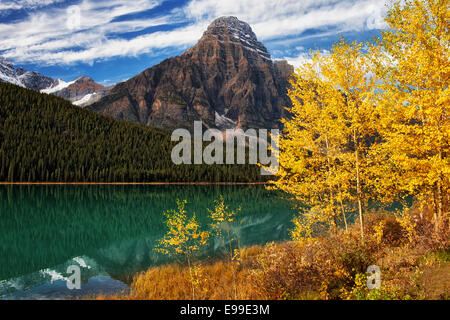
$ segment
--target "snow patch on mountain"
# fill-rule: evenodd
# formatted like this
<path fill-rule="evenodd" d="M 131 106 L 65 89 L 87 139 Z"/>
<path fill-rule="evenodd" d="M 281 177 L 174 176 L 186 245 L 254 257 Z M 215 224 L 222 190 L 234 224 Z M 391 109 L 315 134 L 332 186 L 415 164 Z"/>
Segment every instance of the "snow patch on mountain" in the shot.
<path fill-rule="evenodd" d="M 73 104 L 78 106 L 82 106 L 90 102 L 97 94 L 98 93 L 92 93 L 85 95 L 82 99 L 76 100 L 78 101 L 73 102 Z"/>
<path fill-rule="evenodd" d="M 228 128 L 235 128 L 236 124 L 236 122 L 229 118 L 228 118 L 224 115 L 220 115 L 219 113 L 215 112 L 215 125 L 219 128 L 225 129 Z"/>
<path fill-rule="evenodd" d="M 64 89 L 75 83 L 78 80 L 76 80 L 69 82 L 65 82 L 64 80 L 60 79 L 58 79 L 52 86 L 46 89 L 40 91 L 43 93 L 50 94 L 55 93 Z"/>
<path fill-rule="evenodd" d="M 23 87 L 25 87 L 22 82 L 18 79 L 14 77 L 10 77 L 0 72 L 0 82 L 6 82 L 17 85 Z"/>
<path fill-rule="evenodd" d="M 227 39 L 223 39 L 224 35 L 229 35 L 233 40 L 237 40 L 237 42 L 231 41 L 233 43 L 239 44 L 248 50 L 256 53 L 262 58 L 269 61 L 272 61 L 271 57 L 269 53 L 263 44 L 259 42 L 255 34 L 252 30 L 249 24 L 239 20 L 235 17 L 222 17 L 217 19 L 210 25 L 205 33 L 217 37 L 219 42 L 230 41 Z"/>
<path fill-rule="evenodd" d="M 0 82 L 6 82 L 26 88 L 38 91 L 42 93 L 55 95 L 72 102 L 73 104 L 81 107 L 85 107 L 97 101 L 109 92 L 112 87 L 105 87 L 96 83 L 89 77 L 83 76 L 69 82 L 59 79 L 55 80 L 49 77 L 47 77 L 37 72 L 25 70 L 22 68 L 15 69 L 14 64 L 9 60 L 1 56 L 0 57 Z"/>

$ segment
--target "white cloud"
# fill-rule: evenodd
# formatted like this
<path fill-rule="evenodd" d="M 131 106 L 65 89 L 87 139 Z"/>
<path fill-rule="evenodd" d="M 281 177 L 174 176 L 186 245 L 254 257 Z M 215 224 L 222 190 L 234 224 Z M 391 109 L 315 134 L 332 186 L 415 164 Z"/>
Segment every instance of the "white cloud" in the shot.
<path fill-rule="evenodd" d="M 269 0 L 192 0 L 186 7 L 177 9 L 155 18 L 140 18 L 135 20 L 115 21 L 118 17 L 154 8 L 165 0 L 135 0 L 131 1 L 115 0 L 84 0 L 79 6 L 81 15 L 78 28 L 73 29 L 69 28 L 68 20 L 77 18 L 61 8 L 33 11 L 26 20 L 9 24 L 0 22 L 0 52 L 17 62 L 30 62 L 48 64 L 69 64 L 79 62 L 91 63 L 99 59 L 106 59 L 117 56 L 129 56 L 149 53 L 169 47 L 187 47 L 195 43 L 212 20 L 220 16 L 231 15 L 249 23 L 253 28 L 259 39 L 264 40 L 282 39 L 287 36 L 298 35 L 309 29 L 324 29 L 323 33 L 329 32 L 326 28 L 332 27 L 335 32 L 354 30 L 359 31 L 383 27 L 384 2 L 379 0 L 281 0 L 277 1 Z M 168 31 L 155 32 L 126 39 L 119 34 L 143 30 L 149 27 L 180 22 L 191 22 L 188 26 Z M 33 8 L 58 2 L 63 0 L 2 1 L 0 8 L 13 5 Z"/>
<path fill-rule="evenodd" d="M 296 69 L 306 64 L 311 63 L 311 58 L 310 54 L 303 52 L 296 57 L 285 57 L 284 60 L 287 60 L 289 64 L 290 64 L 296 68 L 294 69 Z"/>
<path fill-rule="evenodd" d="M 48 6 L 53 4 L 60 3 L 64 2 L 66 0 L 2 0 L 2 3 L 0 3 L 0 11 L 5 10 L 14 10 L 27 9 L 31 9 Z"/>
<path fill-rule="evenodd" d="M 311 53 L 307 52 L 301 52 L 298 56 L 292 57 L 286 57 L 282 60 L 287 60 L 289 64 L 290 64 L 295 67 L 295 69 L 299 68 L 304 65 L 312 62 Z M 320 51 L 322 55 L 326 56 L 330 54 L 330 51 L 326 50 L 322 50 Z"/>
<path fill-rule="evenodd" d="M 385 10 L 384 1 L 380 0 L 295 0 L 249 0 L 245 1 L 237 0 L 220 1 L 214 0 L 192 0 L 186 10 L 191 17 L 197 19 L 212 19 L 219 16 L 228 15 L 233 15 L 251 24 L 255 32 L 260 39 L 272 39 L 284 35 L 300 34 L 308 29 L 339 25 L 341 30 L 363 30 L 382 26 L 383 17 Z"/>
<path fill-rule="evenodd" d="M 131 40 L 118 39 L 106 40 L 101 42 L 97 45 L 93 44 L 88 48 L 80 51 L 70 50 L 64 51 L 43 53 L 38 51 L 34 54 L 28 54 L 29 60 L 40 60 L 52 63 L 57 63 L 68 64 L 79 61 L 91 63 L 96 59 L 102 59 L 117 56 L 137 56 L 138 54 L 149 53 L 156 49 L 161 49 L 173 46 L 187 46 L 199 38 L 191 35 L 201 35 L 202 29 L 197 26 L 192 26 L 180 30 L 169 32 L 159 32 L 137 37 Z"/>
<path fill-rule="evenodd" d="M 110 36 L 115 33 L 120 33 L 137 31 L 154 26 L 167 23 L 169 17 L 128 21 L 115 21 L 114 19 L 121 16 L 146 10 L 156 7 L 160 3 L 155 0 L 137 0 L 125 3 L 119 0 L 105 1 L 91 1 L 85 0 L 79 6 L 80 15 L 79 19 L 80 23 L 78 27 L 74 29 L 68 28 L 68 20 L 78 18 L 73 16 L 73 12 L 59 8 L 31 14 L 28 20 L 10 24 L 0 23 L 0 50 L 5 52 L 5 56 L 20 62 L 69 63 L 80 61 L 88 62 L 98 58 L 106 58 L 114 55 L 118 52 L 124 54 L 134 54 L 122 48 L 131 48 L 126 44 L 127 40 L 119 41 Z M 108 47 L 119 45 L 124 45 L 121 49 L 116 47 L 110 48 L 113 52 L 108 55 Z M 134 38 L 129 43 L 135 43 L 140 38 Z M 72 49 L 76 46 L 80 48 L 78 53 Z"/>
<path fill-rule="evenodd" d="M 21 8 L 21 6 L 13 3 L 0 3 L 0 11 L 5 10 L 12 10 L 10 9 L 16 10 Z"/>

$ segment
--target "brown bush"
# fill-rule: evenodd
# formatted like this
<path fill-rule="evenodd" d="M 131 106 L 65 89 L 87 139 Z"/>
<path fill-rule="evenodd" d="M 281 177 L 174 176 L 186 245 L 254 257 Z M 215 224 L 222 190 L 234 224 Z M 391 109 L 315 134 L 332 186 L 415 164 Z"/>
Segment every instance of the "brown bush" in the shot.
<path fill-rule="evenodd" d="M 407 241 L 407 235 L 400 224 L 395 218 L 392 213 L 380 212 L 375 213 L 367 214 L 366 221 L 366 230 L 370 237 L 376 233 L 375 228 L 377 226 L 382 222 L 384 223 L 383 234 L 381 244 L 385 246 L 395 247 L 401 245 Z"/>
<path fill-rule="evenodd" d="M 331 263 L 327 263 L 326 259 L 324 259 L 323 253 L 314 242 L 302 247 L 293 242 L 281 244 L 268 244 L 257 258 L 257 264 L 253 270 L 251 280 L 254 284 L 254 290 L 260 293 L 258 294 L 267 299 L 293 299 L 297 298 L 302 294 L 307 294 L 313 292 L 317 292 L 320 288 L 324 279 L 331 275 L 334 271 L 330 267 Z"/>

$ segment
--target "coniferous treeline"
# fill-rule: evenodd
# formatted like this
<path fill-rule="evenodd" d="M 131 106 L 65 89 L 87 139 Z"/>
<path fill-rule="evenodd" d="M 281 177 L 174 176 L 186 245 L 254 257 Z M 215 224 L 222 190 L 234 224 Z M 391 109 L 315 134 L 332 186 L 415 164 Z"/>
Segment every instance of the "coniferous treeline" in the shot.
<path fill-rule="evenodd" d="M 81 109 L 62 99 L 5 83 L 0 83 L 0 181 L 13 182 L 252 182 L 262 180 L 258 166 L 226 165 L 187 165 L 175 166 L 171 160 L 171 152 L 175 143 L 170 141 L 170 133 L 162 130 L 115 120 Z"/>

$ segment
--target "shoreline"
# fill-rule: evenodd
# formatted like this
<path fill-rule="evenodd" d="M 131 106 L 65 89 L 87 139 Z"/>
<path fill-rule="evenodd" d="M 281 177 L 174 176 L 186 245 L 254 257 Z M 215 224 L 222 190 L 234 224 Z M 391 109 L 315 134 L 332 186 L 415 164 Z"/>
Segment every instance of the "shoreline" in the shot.
<path fill-rule="evenodd" d="M 266 185 L 268 182 L 140 182 L 142 183 L 136 182 L 117 182 L 111 183 L 89 182 L 0 182 L 0 186 L 14 186 L 12 185 L 21 186 L 28 186 L 37 185 L 35 186 L 43 185 L 41 186 L 48 185 L 62 186 L 67 185 L 79 186 L 100 185 L 114 185 L 118 186 L 137 185 L 135 186 L 144 185 L 152 185 L 156 186 L 171 185 L 227 185 L 231 186 L 234 185 Z"/>

